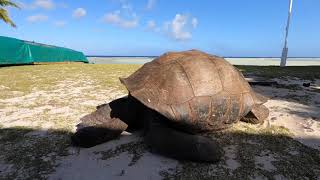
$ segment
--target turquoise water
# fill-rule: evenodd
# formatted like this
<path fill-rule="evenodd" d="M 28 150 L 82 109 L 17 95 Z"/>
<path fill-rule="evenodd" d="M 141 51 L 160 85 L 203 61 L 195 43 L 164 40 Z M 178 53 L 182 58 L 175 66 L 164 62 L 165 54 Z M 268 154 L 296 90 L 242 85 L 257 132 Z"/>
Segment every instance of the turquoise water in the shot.
<path fill-rule="evenodd" d="M 153 60 L 155 58 L 143 57 L 89 57 L 88 59 L 90 63 L 99 64 L 144 64 Z"/>

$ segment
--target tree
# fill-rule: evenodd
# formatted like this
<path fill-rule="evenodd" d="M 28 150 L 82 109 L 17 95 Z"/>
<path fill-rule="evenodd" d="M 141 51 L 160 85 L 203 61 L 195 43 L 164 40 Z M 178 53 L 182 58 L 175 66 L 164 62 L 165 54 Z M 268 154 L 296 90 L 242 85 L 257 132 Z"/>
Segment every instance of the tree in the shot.
<path fill-rule="evenodd" d="M 12 2 L 10 1 L 12 0 L 0 0 L 0 19 L 1 19 L 6 23 L 10 24 L 12 27 L 16 27 L 16 26 L 12 20 L 10 18 L 8 14 L 8 12 L 5 8 L 4 10 L 4 7 L 9 6 L 16 7 L 14 8 L 18 8 L 20 7 L 16 4 Z"/>

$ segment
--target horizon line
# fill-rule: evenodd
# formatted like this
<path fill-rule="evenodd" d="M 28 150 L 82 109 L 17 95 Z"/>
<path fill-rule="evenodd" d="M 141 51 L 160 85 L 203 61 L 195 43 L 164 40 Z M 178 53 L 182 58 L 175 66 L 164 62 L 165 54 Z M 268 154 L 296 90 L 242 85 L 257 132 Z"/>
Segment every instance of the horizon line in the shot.
<path fill-rule="evenodd" d="M 156 58 L 154 57 L 159 57 L 159 55 L 149 55 L 151 56 L 145 55 L 84 55 L 87 57 L 151 57 Z M 221 56 L 219 57 L 228 58 L 281 58 L 281 56 Z M 320 56 L 289 56 L 291 57 L 287 57 L 290 58 L 320 58 Z"/>

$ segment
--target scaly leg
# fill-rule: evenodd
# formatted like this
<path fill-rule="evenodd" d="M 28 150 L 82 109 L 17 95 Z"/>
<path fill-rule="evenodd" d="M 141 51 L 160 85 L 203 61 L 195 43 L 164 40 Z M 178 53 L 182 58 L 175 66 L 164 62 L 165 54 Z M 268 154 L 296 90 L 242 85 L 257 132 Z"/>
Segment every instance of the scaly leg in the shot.
<path fill-rule="evenodd" d="M 75 145 L 83 147 L 91 147 L 108 141 L 114 139 L 120 135 L 126 129 L 131 126 L 135 128 L 139 127 L 141 123 L 137 122 L 138 114 L 137 109 L 139 106 L 135 104 L 135 99 L 133 99 L 129 96 L 130 97 L 120 98 L 115 100 L 107 104 L 102 105 L 97 107 L 97 110 L 94 112 L 81 118 L 81 123 L 78 124 L 76 133 L 72 135 L 72 141 Z"/>

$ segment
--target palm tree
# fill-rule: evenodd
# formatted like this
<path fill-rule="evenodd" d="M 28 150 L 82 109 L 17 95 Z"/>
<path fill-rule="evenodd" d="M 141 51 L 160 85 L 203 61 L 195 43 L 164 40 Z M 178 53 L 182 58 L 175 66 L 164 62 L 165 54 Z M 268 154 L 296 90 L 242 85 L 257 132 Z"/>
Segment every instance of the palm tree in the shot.
<path fill-rule="evenodd" d="M 9 6 L 16 7 L 14 8 L 18 8 L 20 7 L 16 4 L 12 2 L 10 1 L 12 0 L 0 0 L 0 19 L 1 19 L 6 23 L 10 24 L 12 27 L 16 27 L 16 26 L 10 18 L 6 9 L 4 9 L 4 7 Z"/>

